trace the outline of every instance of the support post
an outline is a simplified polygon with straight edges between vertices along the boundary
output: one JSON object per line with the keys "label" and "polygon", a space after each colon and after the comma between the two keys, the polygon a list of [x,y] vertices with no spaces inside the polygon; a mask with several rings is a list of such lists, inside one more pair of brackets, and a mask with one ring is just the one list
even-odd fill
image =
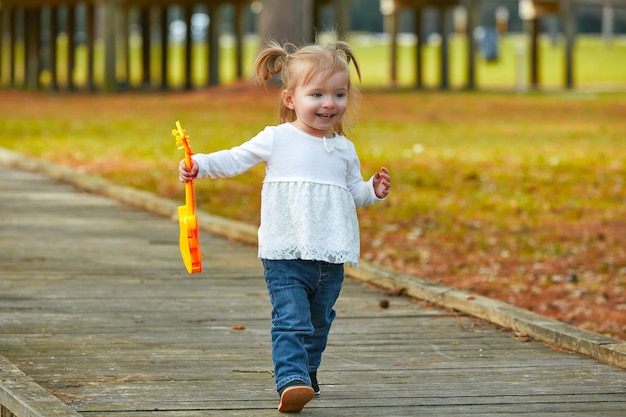
{"label": "support post", "polygon": [[75,66],[75,51],[76,47],[75,43],[76,25],[76,5],[67,5],[67,21],[66,25],[67,41],[67,59],[66,63],[67,67],[67,87],[69,91],[75,90],[74,74]]}
{"label": "support post", "polygon": [[565,87],[571,90],[574,86],[574,48],[576,29],[575,6],[573,5],[571,0],[567,0],[562,3],[563,8],[562,13],[563,24],[565,39]]}
{"label": "support post", "polygon": [[[186,37],[185,35],[185,55],[184,88],[187,90],[191,90],[193,87],[192,77],[193,71],[192,63],[193,65],[193,42],[191,26],[193,11],[193,5],[188,5],[185,9]],[[210,20],[210,25],[214,24],[212,17]]]}
{"label": "support post", "polygon": [[151,29],[150,6],[140,6],[141,8],[139,13],[141,22],[142,52],[142,61],[141,65],[142,73],[142,84],[143,88],[149,88],[151,81],[151,61],[150,57],[151,45]]}
{"label": "support post", "polygon": [[333,0],[333,6],[335,14],[335,20],[337,23],[336,28],[336,32],[338,39],[342,40],[346,40],[350,29],[350,16],[351,0]]}
{"label": "support post", "polygon": [[59,6],[50,6],[50,35],[48,48],[49,54],[48,59],[48,63],[50,74],[50,82],[48,88],[53,91],[58,91],[58,72],[57,74],[58,58],[57,41],[59,32],[58,28],[59,10]]}
{"label": "support post", "polygon": [[440,68],[440,89],[445,90],[449,90],[449,41],[448,36],[450,32],[449,21],[449,17],[450,7],[445,5],[444,5],[439,8],[439,24],[441,33]]}
{"label": "support post", "polygon": [[531,88],[535,89],[539,88],[540,80],[540,73],[539,68],[540,64],[539,43],[540,21],[538,17],[534,17],[533,19],[529,21],[530,29],[530,58],[529,62],[530,68],[530,82]]}
{"label": "support post", "polygon": [[5,70],[3,66],[4,59],[3,58],[4,54],[3,53],[5,49],[4,41],[5,37],[4,36],[5,32],[4,29],[7,22],[4,16],[6,12],[6,6],[3,8],[0,3],[0,88],[2,84],[3,74]]}
{"label": "support post", "polygon": [[419,89],[423,88],[423,56],[422,51],[424,43],[423,40],[423,27],[422,22],[423,14],[423,10],[420,6],[419,8],[414,9],[414,18],[415,24],[414,33],[416,37],[415,64],[415,72],[416,76],[415,83],[415,87]]}
{"label": "support post", "polygon": [[209,51],[208,56],[208,83],[211,87],[219,84],[219,10],[218,6],[212,3],[209,7],[209,14],[210,20],[207,39]]}
{"label": "support post", "polygon": [[87,73],[86,88],[89,92],[95,90],[94,75],[94,60],[95,38],[95,5],[86,2],[87,28],[86,33],[87,61]]}
{"label": "support post", "polygon": [[30,9],[25,9],[24,30],[24,44],[25,50],[24,57],[25,79],[25,85],[27,89],[37,89],[39,85],[40,53],[40,36],[41,30],[40,9],[36,8]]}
{"label": "support post", "polygon": [[4,8],[0,8],[1,17],[3,22],[2,27],[2,32],[0,41],[3,43],[2,54],[0,57],[0,64],[2,67],[2,71],[1,82],[3,87],[13,87],[15,80],[15,52],[16,32],[15,25],[16,13],[14,8],[2,7]]}
{"label": "support post", "polygon": [[480,0],[470,0],[468,6],[468,19],[466,31],[467,53],[467,83],[466,88],[469,90],[475,90],[477,87],[476,78],[476,45],[474,41],[474,32],[479,22],[480,8]]}
{"label": "support post", "polygon": [[383,17],[387,23],[387,28],[390,38],[390,83],[391,87],[396,87],[398,82],[398,70],[397,66],[398,56],[398,44],[397,40],[398,36],[398,27],[397,23],[398,19],[398,12],[394,9],[391,13]]}
{"label": "support post", "polygon": [[169,31],[168,10],[168,6],[164,6],[159,7],[160,19],[160,30],[161,40],[160,44],[161,48],[161,90],[166,91],[168,88],[168,57]]}
{"label": "support post", "polygon": [[607,46],[612,44],[614,33],[614,24],[615,16],[614,9],[611,3],[611,0],[604,0],[602,7],[602,36],[604,41]]}
{"label": "support post", "polygon": [[104,29],[104,81],[103,90],[109,92],[116,90],[117,86],[116,71],[116,24],[116,10],[117,6],[115,0],[107,0],[104,4],[102,22]]}

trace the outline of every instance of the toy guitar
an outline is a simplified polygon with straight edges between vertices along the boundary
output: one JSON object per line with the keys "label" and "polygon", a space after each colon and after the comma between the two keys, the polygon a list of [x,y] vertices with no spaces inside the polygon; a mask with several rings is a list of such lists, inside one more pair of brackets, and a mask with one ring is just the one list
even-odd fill
{"label": "toy guitar", "polygon": [[[185,184],[186,188],[186,205],[178,207],[178,215],[180,231],[180,249],[183,261],[187,270],[190,274],[202,272],[201,252],[200,248],[198,224],[195,212],[195,199],[193,181],[190,181]],[[188,168],[192,166],[191,156],[193,153],[190,147],[188,138],[179,120],[176,124],[177,129],[172,130],[172,135],[176,137],[176,143],[179,149],[185,149],[185,162]]]}

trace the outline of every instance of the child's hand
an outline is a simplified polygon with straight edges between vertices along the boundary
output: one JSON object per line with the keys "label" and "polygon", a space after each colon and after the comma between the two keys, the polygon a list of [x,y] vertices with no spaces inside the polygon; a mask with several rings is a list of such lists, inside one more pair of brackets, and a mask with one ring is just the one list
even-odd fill
{"label": "child's hand", "polygon": [[179,164],[179,178],[181,182],[185,183],[191,181],[195,179],[198,173],[198,165],[192,158],[192,167],[188,168],[186,164],[185,159],[182,159]]}
{"label": "child's hand", "polygon": [[387,197],[391,183],[391,180],[389,172],[387,168],[383,167],[380,172],[375,174],[373,180],[373,185],[375,193],[378,198],[383,198]]}

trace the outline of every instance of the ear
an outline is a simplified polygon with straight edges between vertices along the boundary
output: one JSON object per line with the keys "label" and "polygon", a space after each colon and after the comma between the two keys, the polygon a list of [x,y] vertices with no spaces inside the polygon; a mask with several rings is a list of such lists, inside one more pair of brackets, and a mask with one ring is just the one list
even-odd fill
{"label": "ear", "polygon": [[282,97],[283,105],[288,108],[292,110],[295,108],[293,100],[293,95],[290,91],[286,90],[282,90]]}

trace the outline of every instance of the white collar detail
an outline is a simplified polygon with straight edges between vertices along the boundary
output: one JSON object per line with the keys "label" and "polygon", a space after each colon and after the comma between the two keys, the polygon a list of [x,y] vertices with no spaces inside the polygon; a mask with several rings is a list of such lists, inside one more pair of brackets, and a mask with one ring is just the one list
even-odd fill
{"label": "white collar detail", "polygon": [[346,139],[342,137],[337,136],[337,137],[330,139],[325,138],[327,137],[323,137],[323,142],[325,150],[329,153],[332,153],[335,149],[342,150],[347,149],[348,145]]}

